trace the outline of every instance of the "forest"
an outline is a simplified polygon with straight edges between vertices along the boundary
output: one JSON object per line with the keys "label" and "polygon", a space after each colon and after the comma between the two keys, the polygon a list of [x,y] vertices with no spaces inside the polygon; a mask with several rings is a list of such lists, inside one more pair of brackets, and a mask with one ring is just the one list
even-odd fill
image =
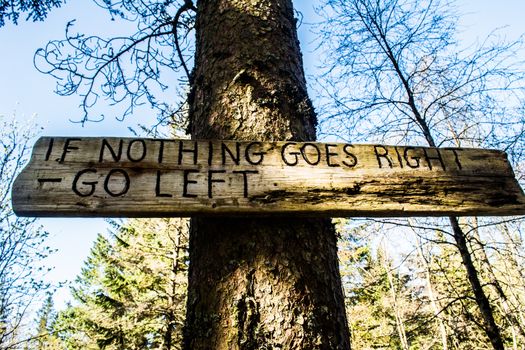
{"label": "forest", "polygon": [[[11,208],[11,185],[28,159],[34,139],[39,135],[34,125],[23,125],[14,117],[0,116],[0,198],[0,349],[276,349],[525,349],[525,223],[522,217],[411,217],[399,218],[221,217],[108,219],[109,231],[100,233],[70,290],[71,299],[65,308],[55,308],[53,294],[59,286],[46,282],[46,258],[55,252],[37,218],[16,217]],[[34,54],[35,68],[57,81],[57,94],[79,98],[83,124],[99,120],[92,108],[107,103],[119,105],[124,119],[145,103],[158,116],[140,130],[146,137],[181,137],[195,140],[288,141],[287,145],[320,140],[400,146],[448,148],[455,147],[496,149],[506,152],[519,184],[525,182],[525,95],[524,36],[509,41],[495,29],[486,39],[466,45],[460,39],[458,2],[453,0],[325,0],[315,3],[320,20],[313,28],[321,61],[315,76],[305,76],[296,30],[302,19],[289,0],[209,1],[96,0],[114,20],[136,23],[136,33],[106,38],[75,32],[74,23],[67,23],[64,39],[50,41]],[[0,29],[10,22],[23,30],[25,20],[40,21],[65,3],[58,0],[6,1],[0,2]],[[172,74],[178,75],[176,92],[168,102],[164,93],[172,83]],[[115,148],[107,143],[108,155],[116,156]]]}

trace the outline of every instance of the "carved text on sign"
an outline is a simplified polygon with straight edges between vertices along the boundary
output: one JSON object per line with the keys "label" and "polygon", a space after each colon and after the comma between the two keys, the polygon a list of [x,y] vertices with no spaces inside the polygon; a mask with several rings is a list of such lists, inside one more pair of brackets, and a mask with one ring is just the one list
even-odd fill
{"label": "carved text on sign", "polygon": [[356,145],[343,143],[218,141],[122,138],[72,138],[46,137],[39,140],[35,146],[31,162],[13,186],[13,206],[20,215],[62,216],[177,216],[221,214],[241,215],[252,214],[365,215],[382,216],[415,215],[509,215],[523,212],[523,195],[503,152],[492,150],[388,146],[384,145]]}

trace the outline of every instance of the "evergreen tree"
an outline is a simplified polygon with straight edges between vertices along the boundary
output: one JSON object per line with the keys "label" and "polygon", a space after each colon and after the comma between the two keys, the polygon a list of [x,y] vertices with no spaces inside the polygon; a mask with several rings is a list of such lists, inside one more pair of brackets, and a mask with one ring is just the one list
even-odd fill
{"label": "evergreen tree", "polygon": [[50,10],[56,7],[60,7],[64,2],[63,0],[0,0],[0,27],[4,26],[8,20],[18,25],[19,17],[24,14],[26,15],[26,20],[43,21],[47,16]]}
{"label": "evergreen tree", "polygon": [[388,256],[385,244],[378,246],[377,239],[370,239],[377,230],[379,226],[368,223],[354,226],[349,225],[343,221],[338,227],[341,236],[340,243],[340,254],[341,272],[345,288],[347,312],[352,336],[352,345],[354,349],[390,349],[394,348],[405,349],[433,348],[434,338],[430,334],[432,330],[430,321],[431,315],[428,305],[428,300],[420,283],[414,276],[408,274],[409,270],[402,272],[400,266],[395,266],[392,259]]}
{"label": "evergreen tree", "polygon": [[37,326],[35,335],[32,338],[27,344],[27,349],[34,350],[56,350],[63,349],[62,342],[54,335],[54,329],[57,315],[54,309],[53,296],[49,293],[40,310],[37,312],[36,325]]}
{"label": "evergreen tree", "polygon": [[180,349],[185,308],[188,228],[185,220],[177,219],[151,219],[149,220],[131,220],[123,226],[115,225],[115,231],[110,240],[99,235],[88,259],[73,289],[75,303],[60,313],[55,329],[69,349]]}
{"label": "evergreen tree", "polygon": [[447,329],[453,330],[449,334],[449,343],[453,349],[466,349],[483,346],[486,342],[484,334],[476,324],[482,322],[472,291],[469,285],[461,259],[454,245],[446,241],[444,235],[438,234],[436,240],[444,243],[439,245],[439,251],[433,256],[431,268],[431,275],[432,283],[436,288],[436,293],[440,296],[439,301],[443,308],[442,312]]}

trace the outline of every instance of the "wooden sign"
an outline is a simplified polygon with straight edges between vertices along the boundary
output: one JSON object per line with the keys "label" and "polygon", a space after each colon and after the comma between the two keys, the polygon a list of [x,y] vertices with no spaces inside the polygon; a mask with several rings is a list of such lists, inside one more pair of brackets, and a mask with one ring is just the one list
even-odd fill
{"label": "wooden sign", "polygon": [[37,141],[29,164],[15,181],[13,188],[13,206],[16,213],[23,216],[128,217],[155,217],[205,215],[251,215],[372,216],[518,215],[525,214],[525,198],[504,153],[496,150],[410,147],[329,143],[205,141],[157,139],[45,137]]}

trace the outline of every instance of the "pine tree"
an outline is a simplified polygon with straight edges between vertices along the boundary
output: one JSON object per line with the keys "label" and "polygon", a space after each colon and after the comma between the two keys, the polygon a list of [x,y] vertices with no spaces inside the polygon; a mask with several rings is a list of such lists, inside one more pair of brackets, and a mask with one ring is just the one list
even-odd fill
{"label": "pine tree", "polygon": [[465,273],[461,258],[453,244],[446,240],[442,233],[437,233],[434,241],[441,242],[431,261],[431,283],[436,289],[436,293],[440,296],[439,303],[443,308],[441,312],[442,316],[447,328],[451,330],[448,334],[449,336],[449,343],[453,349],[467,349],[481,346],[486,343],[485,333],[476,325],[482,321]]}
{"label": "pine tree", "polygon": [[115,230],[110,239],[99,235],[73,290],[73,295],[76,303],[61,313],[55,326],[56,330],[69,349],[95,349],[99,348],[112,349],[180,349],[184,319],[186,291],[187,249],[188,229],[186,220],[176,219],[151,219],[147,220],[131,220],[123,226],[114,224]]}
{"label": "pine tree", "polygon": [[413,275],[408,274],[409,270],[402,272],[401,266],[395,266],[393,260],[387,255],[387,246],[383,244],[379,245],[376,239],[370,239],[379,227],[368,223],[352,227],[347,225],[338,225],[338,231],[341,235],[340,246],[340,257],[342,278],[344,282],[348,317],[352,336],[352,345],[354,349],[390,349],[394,348],[405,349],[431,348],[434,340],[430,334],[432,330],[430,321],[431,313],[428,307],[428,299],[425,295],[419,280],[415,279]]}
{"label": "pine tree", "polygon": [[56,350],[63,349],[62,342],[54,335],[54,329],[57,315],[54,306],[52,294],[49,293],[41,308],[37,313],[36,324],[36,333],[27,344],[27,349],[34,350]]}
{"label": "pine tree", "polygon": [[65,2],[61,0],[3,0],[0,3],[0,27],[3,27],[7,22],[11,21],[16,25],[19,21],[20,16],[26,15],[25,20],[42,21],[46,18],[48,14],[53,8],[59,7]]}

